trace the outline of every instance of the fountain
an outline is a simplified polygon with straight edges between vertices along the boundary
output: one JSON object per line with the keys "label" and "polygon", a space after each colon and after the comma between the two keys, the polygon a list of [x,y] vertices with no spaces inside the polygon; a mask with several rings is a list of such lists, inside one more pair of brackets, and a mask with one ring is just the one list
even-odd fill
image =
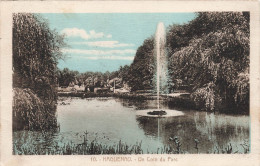
{"label": "fountain", "polygon": [[[168,81],[169,83],[168,74],[168,61],[166,49],[165,44],[166,46],[166,37],[164,25],[161,21],[157,26],[157,30],[155,36],[155,51],[154,49],[155,63],[156,69],[154,77],[156,79],[156,83],[157,99],[159,99],[160,92],[161,93],[168,93]],[[158,110],[159,108],[159,101],[158,103]]]}
{"label": "fountain", "polygon": [[158,126],[159,124],[159,118],[164,117],[180,116],[184,115],[184,113],[180,111],[160,108],[160,95],[169,93],[169,89],[168,68],[168,61],[166,47],[166,37],[164,25],[161,21],[159,24],[158,22],[157,29],[155,34],[154,51],[154,60],[156,68],[156,70],[154,76],[154,82],[156,82],[156,90],[155,88],[157,95],[157,109],[155,110],[145,110],[137,111],[137,115],[142,116],[157,117],[158,119]]}
{"label": "fountain", "polygon": [[[154,82],[156,82],[157,104],[157,109],[149,110],[141,110],[137,111],[137,115],[139,116],[154,117],[158,119],[158,123],[157,121],[158,127],[158,142],[160,142],[160,119],[168,117],[181,116],[185,114],[182,111],[172,110],[161,108],[160,107],[160,95],[169,93],[169,89],[168,68],[168,63],[166,47],[166,37],[164,25],[161,21],[159,24],[158,22],[157,29],[155,34],[154,51],[154,60],[156,68],[156,70],[154,76]],[[160,143],[158,143],[159,147]]]}
{"label": "fountain", "polygon": [[160,110],[160,93],[168,93],[168,64],[167,55],[165,47],[166,43],[166,38],[164,25],[161,21],[160,23],[158,23],[156,32],[155,37],[155,49],[154,51],[156,71],[154,76],[154,80],[156,80],[156,84],[157,100],[157,110],[150,112],[149,112],[146,114],[152,115],[156,115],[160,116],[168,114],[167,113],[167,112],[163,110]]}

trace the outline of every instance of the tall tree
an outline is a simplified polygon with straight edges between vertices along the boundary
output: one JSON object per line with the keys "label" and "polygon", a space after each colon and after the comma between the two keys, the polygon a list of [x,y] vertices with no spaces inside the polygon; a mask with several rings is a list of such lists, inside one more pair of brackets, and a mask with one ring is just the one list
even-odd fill
{"label": "tall tree", "polygon": [[[55,105],[57,97],[56,87],[57,85],[56,70],[57,72],[57,60],[63,56],[60,48],[65,45],[63,40],[63,36],[60,36],[57,32],[50,30],[48,26],[47,21],[38,15],[31,14],[27,13],[20,13],[16,14],[13,14],[13,80],[13,86],[16,94],[24,95],[26,94],[40,99],[34,100],[43,103],[45,109],[41,111],[45,111],[44,116],[38,117],[44,121],[51,121],[55,122]],[[15,107],[15,105],[20,103],[14,103],[14,111],[17,116],[13,118],[15,119],[19,118],[18,114],[22,116],[20,109],[27,109],[28,112],[37,112],[27,108],[35,109],[31,107],[27,107],[21,108]],[[24,104],[29,104],[28,97],[23,100],[14,100],[20,102],[24,102]],[[31,89],[22,93],[17,93],[21,90],[17,90],[17,88],[24,89]],[[46,128],[48,128],[55,124],[48,124],[44,123]],[[38,123],[36,118],[33,123]],[[18,96],[14,96],[15,99],[19,98]],[[28,124],[19,124],[22,125],[28,126]],[[21,95],[19,99],[24,99]]]}
{"label": "tall tree", "polygon": [[[248,17],[245,13],[231,12],[211,12],[209,13],[199,13],[197,18],[188,24],[189,29],[192,34],[191,39],[186,46],[177,49],[179,51],[174,52],[170,59],[170,68],[173,78],[187,79],[188,84],[193,87],[193,93],[192,97],[199,107],[209,110],[223,109],[236,110],[248,110],[249,106],[249,21]],[[174,47],[172,50],[176,50]]]}
{"label": "tall tree", "polygon": [[152,82],[153,77],[154,73],[154,55],[153,51],[154,47],[154,40],[153,38],[149,38],[144,41],[143,45],[138,48],[133,62],[130,66],[128,73],[128,81],[127,81],[129,85],[132,89],[133,91],[141,89],[149,89],[153,87]]}

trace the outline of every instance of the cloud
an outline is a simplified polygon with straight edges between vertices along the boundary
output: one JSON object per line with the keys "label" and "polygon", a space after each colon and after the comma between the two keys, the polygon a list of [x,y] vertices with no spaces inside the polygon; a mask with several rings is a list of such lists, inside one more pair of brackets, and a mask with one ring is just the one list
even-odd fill
{"label": "cloud", "polygon": [[95,30],[92,30],[88,32],[83,29],[75,28],[66,28],[62,30],[61,33],[63,33],[67,35],[69,37],[79,37],[86,40],[90,39],[94,39],[101,38],[105,37],[105,34],[102,32],[95,32]]}
{"label": "cloud", "polygon": [[120,47],[130,47],[135,45],[133,44],[120,43],[117,41],[97,41],[95,42],[74,42],[73,44],[85,45],[89,46],[98,47],[113,48]]}
{"label": "cloud", "polygon": [[90,55],[118,55],[131,54],[135,54],[136,52],[137,51],[132,49],[116,50],[92,50],[76,49],[63,49],[62,51],[65,53],[81,54]]}
{"label": "cloud", "polygon": [[113,35],[109,34],[105,37],[110,38],[112,38],[112,36]]}

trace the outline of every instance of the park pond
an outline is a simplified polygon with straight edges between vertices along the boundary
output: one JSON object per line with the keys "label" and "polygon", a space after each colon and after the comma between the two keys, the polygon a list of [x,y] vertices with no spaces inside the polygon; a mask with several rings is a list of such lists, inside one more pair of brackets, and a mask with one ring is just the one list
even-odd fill
{"label": "park pond", "polygon": [[163,99],[160,104],[161,109],[176,110],[179,112],[178,116],[157,117],[143,116],[140,112],[149,109],[157,109],[157,102],[154,100],[147,100],[141,101],[121,99],[112,97],[104,98],[92,98],[60,97],[58,101],[57,112],[57,120],[59,124],[59,131],[53,132],[19,131],[13,132],[13,154],[43,154],[36,151],[42,148],[45,153],[47,149],[54,151],[56,146],[65,147],[66,144],[72,144],[77,145],[81,144],[83,140],[93,141],[106,146],[116,146],[119,142],[130,146],[139,144],[143,153],[161,153],[157,150],[167,147],[171,147],[176,148],[184,153],[220,153],[223,149],[227,151],[232,147],[232,153],[246,153],[250,142],[249,136],[250,132],[249,124],[251,119],[246,115],[229,115],[199,111],[178,109]]}

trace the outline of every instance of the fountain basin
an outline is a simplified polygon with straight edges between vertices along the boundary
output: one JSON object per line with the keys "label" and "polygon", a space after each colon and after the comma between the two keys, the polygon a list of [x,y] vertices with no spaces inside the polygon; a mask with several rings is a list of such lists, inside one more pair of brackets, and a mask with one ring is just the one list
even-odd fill
{"label": "fountain basin", "polygon": [[155,111],[147,112],[148,115],[156,115],[160,116],[168,114],[167,113],[167,112],[163,110],[153,110]]}
{"label": "fountain basin", "polygon": [[175,110],[166,109],[160,110],[149,109],[145,110],[140,110],[136,111],[136,115],[139,116],[155,117],[171,117],[178,116],[182,116],[185,114],[181,111]]}

